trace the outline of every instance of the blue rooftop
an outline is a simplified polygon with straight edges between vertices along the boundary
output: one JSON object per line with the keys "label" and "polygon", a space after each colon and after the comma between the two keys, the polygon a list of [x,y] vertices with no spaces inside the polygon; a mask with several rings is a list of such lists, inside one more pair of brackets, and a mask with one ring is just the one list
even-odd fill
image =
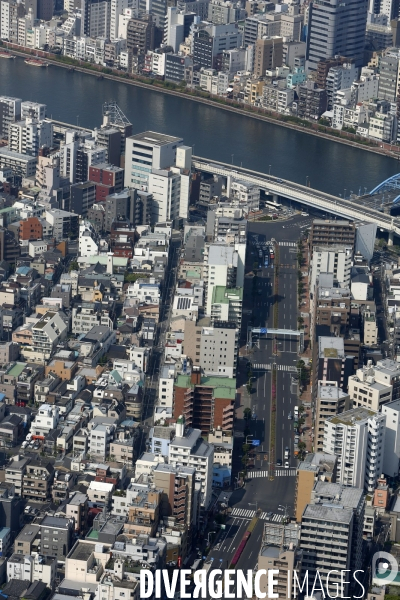
{"label": "blue rooftop", "polygon": [[6,527],[2,527],[1,529],[0,527],[0,539],[3,540],[6,536],[10,534],[10,528]]}
{"label": "blue rooftop", "polygon": [[27,275],[30,272],[31,268],[27,266],[21,266],[16,269],[16,273],[23,275]]}

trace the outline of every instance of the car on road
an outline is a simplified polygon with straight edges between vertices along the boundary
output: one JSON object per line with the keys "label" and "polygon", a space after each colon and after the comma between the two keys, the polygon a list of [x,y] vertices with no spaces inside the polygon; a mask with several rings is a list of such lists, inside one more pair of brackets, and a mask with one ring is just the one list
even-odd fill
{"label": "car on road", "polygon": [[295,435],[294,439],[294,443],[297,445],[298,444],[300,439],[298,435]]}
{"label": "car on road", "polygon": [[287,459],[289,458],[290,450],[288,446],[285,449],[284,454],[284,458]]}
{"label": "car on road", "polygon": [[289,469],[289,461],[285,461],[285,466],[284,464],[285,469]]}
{"label": "car on road", "polygon": [[289,412],[288,415],[288,419],[291,420],[292,420],[293,417],[291,412]]}
{"label": "car on road", "polygon": [[273,516],[274,513],[270,511],[271,512],[268,512],[266,516],[268,517],[266,518],[270,520]]}
{"label": "car on road", "polygon": [[282,465],[282,461],[283,460],[279,459],[276,461],[276,465],[279,467],[283,466]]}

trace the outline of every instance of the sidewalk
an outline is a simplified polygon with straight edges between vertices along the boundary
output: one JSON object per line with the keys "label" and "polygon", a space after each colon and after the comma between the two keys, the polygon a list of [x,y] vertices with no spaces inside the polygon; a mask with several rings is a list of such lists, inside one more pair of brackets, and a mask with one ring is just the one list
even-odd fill
{"label": "sidewalk", "polygon": [[[309,277],[304,276],[302,280],[304,285],[304,289],[299,310],[302,314],[304,321],[303,325],[304,329],[304,339],[305,351],[301,354],[301,358],[311,359],[312,355],[312,351],[310,343],[310,324],[311,326],[310,311]],[[306,445],[306,450],[310,453],[313,449],[313,424],[311,400],[312,398],[310,382],[304,389],[299,398],[299,403],[305,405],[306,411],[304,414],[305,422],[301,439]],[[309,272],[309,254],[306,240],[302,240],[302,244],[303,258],[304,262],[301,268],[302,273]]]}

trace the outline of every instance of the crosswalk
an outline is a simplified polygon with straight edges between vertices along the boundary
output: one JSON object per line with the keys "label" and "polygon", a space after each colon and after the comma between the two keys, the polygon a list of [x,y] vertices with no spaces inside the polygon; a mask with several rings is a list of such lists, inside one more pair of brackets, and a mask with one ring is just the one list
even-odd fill
{"label": "crosswalk", "polygon": [[[297,372],[297,368],[295,366],[285,365],[278,365],[280,364],[276,365],[276,370],[280,371],[293,372]],[[253,369],[260,370],[271,370],[273,366],[269,363],[267,364],[253,364]]]}
{"label": "crosswalk", "polygon": [[297,470],[294,468],[290,468],[288,469],[276,469],[274,475],[277,476],[296,476]]}
{"label": "crosswalk", "polygon": [[[273,474],[275,477],[290,476],[296,476],[297,470],[296,468],[290,468],[288,469],[282,468],[274,470]],[[261,471],[249,471],[247,474],[247,478],[251,479],[258,478],[267,478],[269,473],[268,470],[263,470]]]}
{"label": "crosswalk", "polygon": [[251,479],[255,478],[268,477],[268,470],[265,470],[261,471],[249,471],[247,474],[247,478]]}
{"label": "crosswalk", "polygon": [[[232,510],[231,517],[240,517],[244,519],[252,519],[255,515],[255,510],[249,510],[236,508]],[[273,522],[281,522],[284,516],[280,514],[271,514],[264,512],[259,515],[259,519],[266,520]]]}
{"label": "crosswalk", "polygon": [[279,246],[288,247],[296,247],[297,245],[297,243],[295,242],[290,242],[282,241],[284,242],[279,242]]}

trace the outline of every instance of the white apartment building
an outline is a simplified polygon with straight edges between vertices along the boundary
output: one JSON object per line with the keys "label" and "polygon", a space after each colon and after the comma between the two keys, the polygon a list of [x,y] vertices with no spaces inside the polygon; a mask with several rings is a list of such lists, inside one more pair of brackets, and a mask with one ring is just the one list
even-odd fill
{"label": "white apartment building", "polygon": [[205,307],[207,315],[211,315],[211,309],[214,290],[215,286],[225,286],[229,288],[233,288],[241,284],[237,282],[237,275],[239,259],[238,254],[234,247],[225,243],[215,243],[205,247],[204,262]]}
{"label": "white apartment building", "polygon": [[12,579],[23,580],[32,582],[37,581],[43,581],[51,590],[55,582],[57,564],[57,560],[52,557],[42,556],[38,554],[34,556],[27,555],[13,554],[7,562],[7,582]]}
{"label": "white apartment building", "polygon": [[123,12],[123,10],[129,8],[132,4],[132,0],[111,0],[110,15],[110,37],[111,41],[118,39],[119,35],[119,19]]}
{"label": "white apartment building", "polygon": [[363,67],[361,70],[361,74],[359,80],[354,82],[352,85],[352,89],[356,92],[356,102],[359,103],[373,99],[378,98],[379,78],[379,74],[375,74],[374,69],[367,67]]}
{"label": "white apartment building", "polygon": [[48,311],[32,326],[32,359],[48,359],[59,342],[64,340],[68,331],[67,325],[61,317],[59,312]]}
{"label": "white apartment building", "polygon": [[204,441],[201,437],[201,430],[195,429],[185,428],[185,421],[183,416],[178,418],[176,425],[176,434],[169,446],[169,463],[173,465],[178,463],[184,466],[194,467],[196,471],[195,481],[199,483],[201,491],[201,506],[207,509],[210,503],[212,496],[212,481],[214,457],[214,446]]}
{"label": "white apartment building", "polygon": [[149,350],[146,348],[136,346],[132,346],[128,349],[128,353],[130,360],[134,362],[137,367],[143,372],[147,371],[149,356]]}
{"label": "white apartment building", "polygon": [[322,246],[314,248],[312,259],[311,284],[311,290],[314,290],[318,278],[321,273],[333,274],[334,280],[338,283],[340,287],[350,287],[351,272],[353,251],[352,247],[336,246]]}
{"label": "white apartment building", "polygon": [[102,309],[95,304],[97,303],[84,303],[84,302],[78,306],[74,306],[72,309],[72,333],[75,334],[88,333],[95,325],[104,325],[113,331],[113,322],[109,316],[109,311],[106,309]]}
{"label": "white apartment building", "polygon": [[89,221],[84,220],[79,223],[79,255],[82,257],[94,256],[99,254],[100,246],[98,236],[95,230]]}
{"label": "white apartment building", "polygon": [[376,316],[374,312],[370,311],[365,311],[363,315],[364,327],[364,344],[368,346],[374,345],[378,343],[378,329],[377,325]]}
{"label": "white apartment building", "polygon": [[[21,99],[7,96],[0,96],[0,104],[2,111],[2,123],[0,126],[0,137],[8,137],[9,125],[21,118]],[[9,6],[9,2],[2,1],[0,5],[0,35],[1,39],[8,39],[8,35],[3,35],[3,28],[7,22],[7,18],[3,16],[4,11],[8,11]]]}
{"label": "white apartment building", "polygon": [[222,376],[232,378],[236,377],[237,358],[238,354],[239,330],[234,322],[224,322],[216,321],[213,326],[202,327],[201,333],[200,356],[200,365],[203,371],[206,376]]}
{"label": "white apartment building", "polygon": [[46,118],[47,105],[31,101],[21,101],[21,120],[26,120],[24,119],[32,118],[38,121],[40,121]]}
{"label": "white apartment building", "polygon": [[162,368],[160,375],[159,381],[158,396],[158,405],[165,407],[173,407],[174,390],[175,372],[175,366],[166,364]]}
{"label": "white apartment building", "polygon": [[51,122],[43,120],[38,121],[29,117],[24,120],[9,124],[9,149],[12,151],[33,156],[38,156],[40,148],[46,147],[50,148],[53,143],[53,127]]}
{"label": "white apartment building", "polygon": [[327,419],[325,423],[323,451],[337,456],[337,481],[347,486],[362,488],[368,492],[372,492],[375,488],[377,480],[382,473],[384,452],[386,415],[361,407],[359,407]]}
{"label": "white apartment building", "polygon": [[88,451],[94,458],[99,459],[97,458],[105,459],[109,455],[110,443],[114,437],[115,427],[114,425],[109,425],[97,424],[90,430],[89,437]]}
{"label": "white apartment building", "polygon": [[182,174],[180,169],[175,167],[171,167],[163,170],[152,170],[148,177],[148,192],[152,194],[153,199],[152,206],[152,223],[168,220],[174,221],[181,216],[186,218],[187,214],[189,199],[189,174]]}
{"label": "white apartment building", "polygon": [[161,296],[159,284],[155,282],[155,278],[149,278],[145,279],[137,279],[134,283],[129,285],[126,291],[126,298],[137,298],[139,302],[143,302],[153,304],[159,304]]}
{"label": "white apartment building", "polygon": [[59,407],[44,403],[41,405],[31,426],[31,431],[34,436],[43,436],[52,430],[56,429],[59,422],[60,417],[59,412]]}
{"label": "white apartment building", "polygon": [[384,448],[383,473],[388,476],[393,478],[397,478],[399,472],[400,450],[400,400],[396,400],[382,406],[382,414],[386,416],[386,426]]}
{"label": "white apartment building", "polygon": [[392,385],[383,384],[376,380],[374,374],[374,369],[363,367],[356,370],[356,375],[349,376],[348,381],[348,392],[354,408],[359,407],[363,407],[375,411],[379,411],[384,404],[392,401]]}

